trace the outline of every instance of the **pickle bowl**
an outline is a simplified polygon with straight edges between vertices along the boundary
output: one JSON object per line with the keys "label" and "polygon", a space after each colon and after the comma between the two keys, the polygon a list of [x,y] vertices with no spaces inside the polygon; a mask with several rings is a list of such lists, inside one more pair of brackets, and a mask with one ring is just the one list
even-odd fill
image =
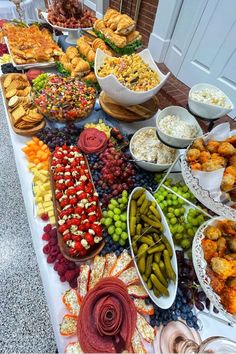
{"label": "pickle bowl", "polygon": [[[178,273],[177,260],[173,241],[171,233],[168,224],[164,215],[161,209],[153,196],[149,191],[144,188],[140,187],[135,187],[129,197],[127,212],[127,223],[128,237],[131,254],[136,270],[139,276],[140,280],[142,284],[149,296],[152,300],[158,307],[163,309],[167,309],[171,307],[175,299],[177,290],[178,280]],[[130,221],[131,201],[135,192],[139,191],[140,189],[144,189],[146,197],[149,201],[156,203],[156,208],[161,217],[161,223],[164,227],[163,234],[169,242],[170,245],[173,251],[173,255],[171,259],[171,264],[174,271],[176,275],[176,279],[175,282],[171,281],[169,282],[168,287],[169,296],[163,296],[157,297],[152,290],[149,289],[146,282],[144,280],[140,271],[138,267],[137,260],[137,256],[135,256],[132,244],[132,240],[130,232]]]}

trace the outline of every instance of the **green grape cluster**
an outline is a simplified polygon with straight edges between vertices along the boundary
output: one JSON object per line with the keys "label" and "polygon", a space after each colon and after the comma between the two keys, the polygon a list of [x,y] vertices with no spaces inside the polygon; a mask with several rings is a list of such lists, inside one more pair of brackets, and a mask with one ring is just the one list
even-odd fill
{"label": "green grape cluster", "polygon": [[[165,215],[173,237],[174,243],[179,246],[185,250],[187,250],[191,248],[193,238],[198,228],[205,220],[204,214],[200,211],[196,209],[189,209],[187,212],[185,206],[187,206],[184,200],[183,200],[176,195],[162,187],[154,194],[154,196]],[[170,177],[163,183],[177,193],[193,203],[197,203],[195,198],[187,186],[183,182],[173,183],[172,179]],[[155,181],[159,182],[160,177],[157,177]]]}
{"label": "green grape cluster", "polygon": [[49,75],[47,73],[43,73],[36,77],[33,81],[33,91],[36,92],[41,91],[45,86],[49,79]]}
{"label": "green grape cluster", "polygon": [[104,226],[107,230],[108,233],[112,238],[114,242],[118,242],[122,246],[124,246],[128,237],[127,228],[127,213],[128,197],[128,193],[125,189],[122,193],[121,198],[116,199],[112,198],[109,203],[107,209],[103,211],[103,217],[101,221]]}

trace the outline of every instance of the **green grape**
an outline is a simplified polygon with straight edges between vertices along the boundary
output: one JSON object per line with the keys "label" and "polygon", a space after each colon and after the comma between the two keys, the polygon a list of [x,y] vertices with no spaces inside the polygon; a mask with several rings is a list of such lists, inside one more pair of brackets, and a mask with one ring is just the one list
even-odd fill
{"label": "green grape", "polygon": [[122,226],[122,222],[120,221],[116,221],[115,224],[116,227],[120,228]]}
{"label": "green grape", "polygon": [[126,204],[121,203],[119,206],[120,209],[124,209],[125,205]]}
{"label": "green grape", "polygon": [[164,207],[165,206],[161,203],[159,203],[160,208],[163,209]]}
{"label": "green grape", "polygon": [[164,196],[163,195],[159,195],[159,201],[164,201]]}
{"label": "green grape", "polygon": [[176,209],[172,208],[168,208],[168,212],[173,213],[174,213],[174,210]]}
{"label": "green grape", "polygon": [[[168,218],[170,219],[175,217],[174,213],[168,212],[167,215]],[[169,210],[169,209],[168,208],[168,210]]]}
{"label": "green grape", "polygon": [[189,190],[187,186],[186,185],[182,187],[182,191],[184,192],[188,192]]}
{"label": "green grape", "polygon": [[126,197],[127,199],[128,195],[128,194],[127,190],[123,190],[122,193],[122,197]]}
{"label": "green grape", "polygon": [[121,220],[123,221],[127,221],[127,215],[125,214],[121,214],[120,217]]}
{"label": "green grape", "polygon": [[112,210],[116,207],[114,205],[110,204],[108,204],[108,209]]}
{"label": "green grape", "polygon": [[191,237],[193,237],[195,234],[194,230],[190,228],[187,230],[187,234]]}
{"label": "green grape", "polygon": [[176,230],[177,228],[178,233],[182,233],[184,230],[184,226],[182,225],[177,225]]}
{"label": "green grape", "polygon": [[128,234],[126,232],[122,232],[121,234],[121,238],[124,240],[126,240],[128,238]]}
{"label": "green grape", "polygon": [[125,240],[121,238],[119,239],[119,243],[122,247],[123,246],[126,244],[126,240]]}
{"label": "green grape", "polygon": [[126,222],[125,224],[123,221],[121,227],[124,232],[127,228]]}
{"label": "green grape", "polygon": [[119,208],[115,208],[114,210],[114,214],[119,215],[121,214],[121,210]]}
{"label": "green grape", "polygon": [[110,225],[112,226],[109,226],[108,230],[108,234],[110,235],[114,234],[115,230],[115,229],[114,225]]}
{"label": "green grape", "polygon": [[169,206],[173,204],[172,200],[167,200],[167,205],[169,205]]}
{"label": "green grape", "polygon": [[110,226],[112,223],[112,219],[110,218],[106,218],[104,223],[106,227],[107,225],[107,227]]}
{"label": "green grape", "polygon": [[129,198],[125,197],[120,198],[122,199],[122,203],[127,204],[128,203],[128,199]]}
{"label": "green grape", "polygon": [[181,235],[183,234],[177,233],[175,235],[175,239],[177,240],[181,240],[183,236]]}
{"label": "green grape", "polygon": [[190,248],[191,244],[191,241],[188,239],[185,238],[181,240],[180,244],[183,249],[187,249]]}
{"label": "green grape", "polygon": [[175,209],[174,213],[176,217],[179,217],[180,215],[181,214],[179,209]]}
{"label": "green grape", "polygon": [[105,218],[102,218],[101,221],[102,224],[105,224]]}
{"label": "green grape", "polygon": [[174,217],[170,219],[170,223],[173,225],[175,225],[177,221],[177,218]]}
{"label": "green grape", "polygon": [[120,220],[120,216],[115,214],[113,218],[115,222],[116,221],[119,221]]}
{"label": "green grape", "polygon": [[112,205],[117,206],[118,204],[118,203],[115,199],[111,199],[110,202]]}
{"label": "green grape", "polygon": [[114,215],[114,214],[112,210],[110,210],[107,212],[107,216],[111,217],[112,219]]}
{"label": "green grape", "polygon": [[118,198],[118,203],[122,203],[122,198]]}
{"label": "green grape", "polygon": [[122,231],[123,230],[119,227],[118,226],[115,230],[115,232],[117,235],[121,235]]}
{"label": "green grape", "polygon": [[114,242],[118,242],[120,237],[118,236],[120,235],[114,234],[112,237],[112,238]]}

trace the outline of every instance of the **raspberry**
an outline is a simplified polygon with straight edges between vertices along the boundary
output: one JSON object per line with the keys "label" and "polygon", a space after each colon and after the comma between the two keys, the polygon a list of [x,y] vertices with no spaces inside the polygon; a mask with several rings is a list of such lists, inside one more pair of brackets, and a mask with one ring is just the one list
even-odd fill
{"label": "raspberry", "polygon": [[71,270],[75,269],[76,265],[75,267],[75,263],[71,262],[68,264],[68,269]]}
{"label": "raspberry", "polygon": [[48,213],[44,213],[41,215],[41,219],[44,221],[48,221],[49,219]]}
{"label": "raspberry", "polygon": [[77,286],[77,278],[75,277],[71,282],[70,280],[69,284],[71,287],[72,288],[76,288]]}
{"label": "raspberry", "polygon": [[54,270],[57,271],[58,271],[59,266],[60,266],[59,262],[56,262],[54,266]]}
{"label": "raspberry", "polygon": [[52,237],[49,241],[50,246],[54,246],[57,245],[57,239],[53,238]]}
{"label": "raspberry", "polygon": [[58,266],[58,273],[60,276],[64,275],[67,270],[67,269],[64,265],[60,264]]}
{"label": "raspberry", "polygon": [[49,234],[45,233],[42,235],[42,240],[49,241],[50,239],[50,238]]}
{"label": "raspberry", "polygon": [[66,281],[70,282],[71,281],[75,278],[75,272],[72,270],[67,270],[65,274]]}
{"label": "raspberry", "polygon": [[61,282],[65,282],[66,281],[65,276],[61,275],[63,276],[60,276],[60,280]]}
{"label": "raspberry", "polygon": [[47,256],[47,262],[50,263],[54,263],[56,259],[56,257],[50,254]]}
{"label": "raspberry", "polygon": [[57,256],[58,255],[60,251],[58,246],[56,245],[57,246],[52,246],[51,249],[50,254],[53,255]]}
{"label": "raspberry", "polygon": [[78,267],[74,270],[76,275],[77,277],[80,273],[80,267]]}
{"label": "raspberry", "polygon": [[49,233],[50,237],[53,238],[57,238],[57,230],[58,229],[54,228],[50,230]]}
{"label": "raspberry", "polygon": [[52,225],[51,224],[47,224],[43,229],[44,232],[47,233],[50,231],[51,231],[52,227]]}
{"label": "raspberry", "polygon": [[48,244],[44,246],[43,249],[43,253],[48,255],[49,254],[51,249],[49,244]]}
{"label": "raspberry", "polygon": [[61,253],[57,256],[57,259],[61,261],[64,257]]}

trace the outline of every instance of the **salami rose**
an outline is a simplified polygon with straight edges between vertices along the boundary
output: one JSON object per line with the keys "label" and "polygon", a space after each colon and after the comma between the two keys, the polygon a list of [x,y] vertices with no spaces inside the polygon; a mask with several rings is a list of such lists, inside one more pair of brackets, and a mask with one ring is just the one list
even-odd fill
{"label": "salami rose", "polygon": [[89,291],[82,302],[78,319],[77,333],[81,348],[86,353],[119,353],[125,350],[131,351],[131,340],[136,326],[137,314],[134,304],[128,294],[126,286],[119,279],[112,277],[104,278],[97,283],[94,288]]}
{"label": "salami rose", "polygon": [[95,128],[87,128],[83,130],[83,131],[80,135],[78,142],[78,145],[81,150],[86,153],[97,153],[102,151],[105,147],[107,143],[107,137],[105,133]]}

